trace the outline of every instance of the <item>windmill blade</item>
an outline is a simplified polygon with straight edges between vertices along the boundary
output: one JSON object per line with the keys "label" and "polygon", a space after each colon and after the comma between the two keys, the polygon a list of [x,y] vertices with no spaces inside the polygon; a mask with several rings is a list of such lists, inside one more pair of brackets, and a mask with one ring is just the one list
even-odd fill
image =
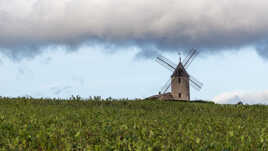
{"label": "windmill blade", "polygon": [[195,83],[190,80],[190,84],[196,91],[200,91],[202,89],[195,84]]}
{"label": "windmill blade", "polygon": [[198,55],[198,51],[195,49],[191,49],[190,52],[187,57],[183,60],[183,64],[186,69],[192,62],[194,58]]}
{"label": "windmill blade", "polygon": [[166,93],[169,88],[170,88],[171,84],[171,78],[170,78],[161,89],[160,93],[161,91],[161,95],[162,94]]}
{"label": "windmill blade", "polygon": [[187,69],[194,59],[198,54],[199,53],[196,49],[192,49],[192,51],[191,49],[189,54],[185,59],[184,61],[183,59],[183,64],[185,69]]}
{"label": "windmill blade", "polygon": [[182,62],[183,66],[185,64],[187,60],[189,60],[190,57],[194,50],[195,49],[190,49],[186,56]]}
{"label": "windmill blade", "polygon": [[190,83],[192,87],[199,91],[202,89],[203,85],[203,83],[199,81],[192,76],[190,76],[189,81],[190,79]]}
{"label": "windmill blade", "polygon": [[158,56],[155,60],[155,61],[164,67],[173,72],[176,68],[176,66],[173,62],[166,58],[162,56]]}
{"label": "windmill blade", "polygon": [[193,55],[188,63],[189,64],[187,64],[184,66],[186,70],[188,67],[189,67],[194,59],[195,57],[196,59],[196,57],[199,53],[197,50],[196,53]]}
{"label": "windmill blade", "polygon": [[202,88],[203,87],[203,83],[201,82],[191,75],[190,74],[190,79],[196,83]]}
{"label": "windmill blade", "polygon": [[172,67],[176,68],[177,66],[177,64],[176,64],[169,59],[161,55],[160,55],[157,57],[163,60],[167,63],[171,65]]}

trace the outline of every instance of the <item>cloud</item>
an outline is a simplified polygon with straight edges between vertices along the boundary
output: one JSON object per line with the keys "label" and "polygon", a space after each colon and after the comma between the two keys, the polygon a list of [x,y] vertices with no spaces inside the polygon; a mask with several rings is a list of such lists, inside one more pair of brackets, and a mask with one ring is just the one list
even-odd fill
{"label": "cloud", "polygon": [[133,46],[141,49],[140,56],[151,56],[147,55],[156,51],[176,51],[195,47],[206,53],[216,53],[223,50],[230,49],[238,49],[249,46],[254,46],[257,52],[264,58],[268,58],[268,20],[267,16],[268,12],[268,1],[262,0],[255,1],[247,0],[227,0],[223,1],[207,0],[190,0],[186,1],[182,0],[119,0],[47,0],[0,0],[0,42],[1,52],[12,58],[17,59],[25,57],[33,57],[38,54],[42,53],[42,49],[53,46],[64,46],[70,50],[75,50],[83,44],[92,45],[107,45],[117,47],[126,47]]}
{"label": "cloud", "polygon": [[242,100],[243,103],[252,104],[268,104],[268,90],[264,91],[254,92],[242,92],[236,91],[238,92],[229,92],[221,94],[217,96],[213,99],[216,103],[223,104],[235,104]]}

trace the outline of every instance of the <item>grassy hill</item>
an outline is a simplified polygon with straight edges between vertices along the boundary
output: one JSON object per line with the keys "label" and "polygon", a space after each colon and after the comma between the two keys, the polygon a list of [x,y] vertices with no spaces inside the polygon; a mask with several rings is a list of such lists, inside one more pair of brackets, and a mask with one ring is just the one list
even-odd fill
{"label": "grassy hill", "polygon": [[98,98],[83,101],[79,98],[73,98],[69,100],[43,99],[19,98],[0,98],[0,150],[105,150],[138,150],[142,151],[149,150],[209,150],[213,151],[217,150],[221,151],[256,150],[268,150],[268,106],[256,105],[219,105],[210,103],[168,102],[148,100],[149,101],[132,101],[122,100],[118,101],[112,100],[102,101]]}

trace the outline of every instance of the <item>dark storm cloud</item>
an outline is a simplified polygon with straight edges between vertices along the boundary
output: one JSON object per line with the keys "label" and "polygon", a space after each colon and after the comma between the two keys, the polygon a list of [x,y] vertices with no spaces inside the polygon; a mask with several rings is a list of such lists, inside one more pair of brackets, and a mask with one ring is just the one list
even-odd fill
{"label": "dark storm cloud", "polygon": [[181,0],[112,0],[46,0],[0,0],[0,46],[1,52],[15,59],[27,57],[33,57],[41,53],[43,49],[53,46],[65,46],[67,51],[75,50],[83,44],[90,45],[105,45],[112,48],[133,46],[141,49],[137,56],[147,57],[162,51],[171,51],[186,50],[193,47],[197,48],[206,53],[215,53],[225,50],[238,50],[243,47],[251,46],[255,47],[257,52],[264,58],[268,58],[268,28],[268,1],[260,0],[256,1],[244,0],[227,0],[223,1],[207,0],[202,0],[198,1],[192,0],[185,1]]}

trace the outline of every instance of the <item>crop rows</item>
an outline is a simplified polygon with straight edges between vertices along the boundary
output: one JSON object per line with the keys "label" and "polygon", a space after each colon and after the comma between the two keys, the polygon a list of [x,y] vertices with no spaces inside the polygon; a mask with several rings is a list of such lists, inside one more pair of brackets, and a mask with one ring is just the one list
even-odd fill
{"label": "crop rows", "polygon": [[0,150],[102,150],[106,151],[113,150],[138,150],[142,151],[149,150],[163,150],[167,151],[172,150],[202,150],[237,151],[268,150],[268,106],[260,105],[220,105],[208,103],[167,102],[153,100],[149,101],[109,100],[106,101],[97,99],[83,100],[79,98],[75,98],[67,100],[47,99],[17,98],[0,98]]}

